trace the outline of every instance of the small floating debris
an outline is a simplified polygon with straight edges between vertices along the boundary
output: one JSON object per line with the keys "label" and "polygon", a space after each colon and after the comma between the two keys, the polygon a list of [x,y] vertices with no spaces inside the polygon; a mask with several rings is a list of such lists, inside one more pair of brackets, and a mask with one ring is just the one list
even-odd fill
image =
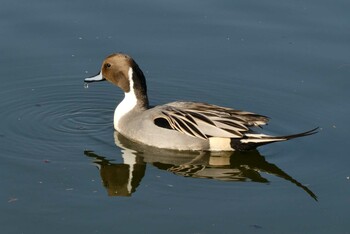
{"label": "small floating debris", "polygon": [[8,203],[10,203],[18,201],[18,198],[10,198],[8,201]]}
{"label": "small floating debris", "polygon": [[88,83],[84,83],[84,88],[87,89],[89,88]]}
{"label": "small floating debris", "polygon": [[346,179],[349,180],[350,180],[350,176],[347,176]]}
{"label": "small floating debris", "polygon": [[252,227],[250,228],[261,229],[262,229],[262,226],[255,224],[253,224],[248,226]]}

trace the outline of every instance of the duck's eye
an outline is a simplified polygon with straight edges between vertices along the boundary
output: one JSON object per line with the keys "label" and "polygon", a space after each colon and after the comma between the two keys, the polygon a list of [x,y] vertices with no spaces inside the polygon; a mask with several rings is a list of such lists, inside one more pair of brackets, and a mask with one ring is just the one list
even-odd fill
{"label": "duck's eye", "polygon": [[112,66],[111,65],[110,63],[106,63],[106,65],[104,65],[108,68]]}

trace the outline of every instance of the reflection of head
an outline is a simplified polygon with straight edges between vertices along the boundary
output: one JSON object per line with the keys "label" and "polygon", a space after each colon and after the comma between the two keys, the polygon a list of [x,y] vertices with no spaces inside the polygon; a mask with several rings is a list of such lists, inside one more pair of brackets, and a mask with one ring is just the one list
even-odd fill
{"label": "reflection of head", "polygon": [[103,183],[107,190],[109,196],[130,196],[135,191],[139,184],[145,173],[145,165],[141,165],[135,164],[136,165],[120,164],[111,164],[107,165],[101,165],[100,169],[100,173]]}
{"label": "reflection of head", "polygon": [[98,155],[90,151],[84,151],[85,155],[94,158],[94,162],[100,170],[100,175],[104,185],[107,190],[109,196],[131,196],[132,193],[136,191],[136,189],[139,185],[145,173],[146,168],[146,164],[141,161],[143,160],[136,160],[135,155],[128,155],[123,154],[124,163],[112,163],[104,157]]}

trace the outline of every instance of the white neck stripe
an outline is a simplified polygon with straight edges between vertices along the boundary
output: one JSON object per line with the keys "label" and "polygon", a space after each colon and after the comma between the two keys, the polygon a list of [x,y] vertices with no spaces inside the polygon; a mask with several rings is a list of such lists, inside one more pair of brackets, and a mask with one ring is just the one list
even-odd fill
{"label": "white neck stripe", "polygon": [[129,92],[125,93],[125,96],[121,103],[118,105],[115,111],[114,118],[114,128],[118,131],[120,130],[119,126],[119,122],[121,118],[135,107],[137,103],[137,99],[134,90],[134,83],[132,78],[133,76],[133,71],[132,67],[130,67],[128,73],[128,78],[129,82],[130,90]]}

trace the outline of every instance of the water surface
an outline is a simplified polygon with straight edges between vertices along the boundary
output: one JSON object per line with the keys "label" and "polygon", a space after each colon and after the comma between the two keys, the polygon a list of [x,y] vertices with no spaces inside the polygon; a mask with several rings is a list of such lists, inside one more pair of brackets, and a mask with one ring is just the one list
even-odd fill
{"label": "water surface", "polygon": [[[5,1],[0,8],[1,43],[0,140],[2,178],[0,182],[3,191],[0,195],[1,225],[3,233],[108,233],[112,232],[129,233],[255,233],[349,233],[349,159],[347,151],[347,119],[350,113],[348,106],[349,94],[350,55],[349,5],[347,1],[200,1],[101,1]],[[148,83],[150,100],[153,105],[178,100],[202,101],[246,110],[270,116],[272,121],[265,129],[267,133],[280,134],[294,133],[320,126],[321,130],[317,135],[292,141],[269,145],[249,153],[228,155],[186,154],[149,151],[124,141],[120,142],[112,123],[114,108],[123,97],[121,91],[107,83],[92,84],[86,89],[83,84],[83,78],[98,73],[103,57],[118,50],[132,55],[145,73]]]}

